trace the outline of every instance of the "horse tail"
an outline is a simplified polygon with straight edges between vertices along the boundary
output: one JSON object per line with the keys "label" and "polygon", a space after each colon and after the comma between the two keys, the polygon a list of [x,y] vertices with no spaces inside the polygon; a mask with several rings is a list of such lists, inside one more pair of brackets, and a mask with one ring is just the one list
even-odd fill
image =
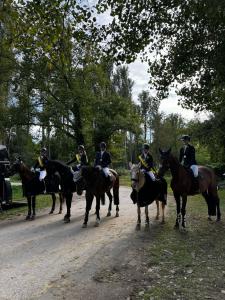
{"label": "horse tail", "polygon": [[119,176],[117,173],[115,176],[116,179],[113,186],[113,193],[114,201],[114,205],[119,205]]}

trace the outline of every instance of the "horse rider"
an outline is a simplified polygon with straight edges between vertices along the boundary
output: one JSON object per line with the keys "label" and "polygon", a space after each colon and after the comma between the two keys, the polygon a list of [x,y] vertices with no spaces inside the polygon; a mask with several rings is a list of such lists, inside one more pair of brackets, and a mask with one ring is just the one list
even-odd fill
{"label": "horse rider", "polygon": [[149,145],[145,143],[143,146],[142,153],[138,157],[139,160],[141,165],[140,169],[149,175],[152,180],[155,181],[156,179],[156,178],[153,172],[154,171],[153,162],[153,158],[149,151],[150,149]]}
{"label": "horse rider", "polygon": [[84,166],[88,165],[88,158],[86,153],[85,148],[83,145],[79,145],[78,148],[78,152],[73,159],[68,162],[67,161],[67,165],[69,165],[75,162],[77,163],[76,165],[72,167],[72,168],[74,172],[79,171],[82,166]]}
{"label": "horse rider", "polygon": [[47,160],[48,160],[47,149],[44,147],[43,147],[40,152],[40,155],[39,155],[35,164],[33,168],[32,167],[32,171],[38,169],[40,169],[39,180],[42,181],[43,181],[44,185],[44,193],[46,193],[46,187],[45,180],[44,180],[47,174],[46,170],[44,166],[44,161]]}
{"label": "horse rider", "polygon": [[184,167],[192,170],[195,179],[196,178],[197,180],[198,176],[198,168],[195,156],[195,150],[194,146],[190,144],[190,136],[188,135],[183,135],[181,138],[182,143],[183,141],[183,146],[180,150],[180,154],[179,159],[180,162]]}
{"label": "horse rider", "polygon": [[111,176],[109,169],[109,165],[110,165],[112,161],[111,162],[111,157],[110,153],[106,151],[106,144],[105,142],[101,142],[100,145],[100,152],[97,152],[96,155],[94,166],[96,167],[100,167],[103,171],[106,178],[109,178],[110,182],[111,180]]}

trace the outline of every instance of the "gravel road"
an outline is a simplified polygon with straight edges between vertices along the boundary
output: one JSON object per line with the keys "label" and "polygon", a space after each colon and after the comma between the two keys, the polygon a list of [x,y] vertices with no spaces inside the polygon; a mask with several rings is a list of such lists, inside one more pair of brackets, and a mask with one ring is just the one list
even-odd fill
{"label": "gravel road", "polygon": [[[107,205],[101,207],[101,223],[99,227],[94,227],[95,217],[92,210],[87,228],[83,230],[82,226],[85,204],[84,197],[75,195],[72,205],[72,215],[70,224],[63,224],[62,215],[48,215],[48,210],[39,211],[35,221],[24,221],[24,217],[18,217],[13,220],[4,221],[0,223],[0,259],[1,263],[0,276],[0,299],[30,299],[86,299],[127,299],[131,289],[120,284],[115,279],[112,270],[115,265],[119,267],[128,266],[132,269],[137,263],[134,256],[139,246],[149,238],[150,233],[143,230],[139,233],[135,232],[136,218],[136,207],[130,200],[130,189],[126,187],[120,187],[120,217],[115,219],[115,206],[111,217],[106,217]],[[151,221],[154,217],[156,209],[154,204],[149,208]],[[115,286],[110,285],[112,281]],[[101,282],[101,289],[98,288]],[[109,297],[109,288],[111,292]]]}

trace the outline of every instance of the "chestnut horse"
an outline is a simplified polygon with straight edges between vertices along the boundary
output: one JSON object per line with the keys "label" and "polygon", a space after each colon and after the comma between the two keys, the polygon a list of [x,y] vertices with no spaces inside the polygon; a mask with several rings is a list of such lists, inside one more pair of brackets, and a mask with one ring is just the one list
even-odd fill
{"label": "chestnut horse", "polygon": [[133,200],[134,204],[137,203],[137,210],[138,216],[136,228],[138,230],[140,230],[141,224],[141,207],[145,207],[145,214],[146,216],[145,225],[147,229],[149,226],[148,205],[149,205],[156,200],[157,210],[156,220],[160,219],[159,218],[159,201],[161,202],[162,208],[162,224],[165,220],[164,212],[167,201],[167,184],[164,178],[160,178],[159,180],[154,181],[150,178],[148,174],[144,173],[140,168],[140,164],[134,164],[130,163],[131,177],[132,182],[131,186],[133,190],[131,194],[131,199]]}
{"label": "chestnut horse", "polygon": [[207,203],[208,207],[208,218],[211,219],[211,216],[217,215],[217,221],[221,220],[220,205],[220,200],[218,196],[217,189],[216,177],[212,169],[202,166],[198,166],[199,171],[198,184],[197,189],[194,180],[193,175],[191,170],[187,169],[179,163],[178,159],[171,154],[171,148],[167,151],[163,151],[159,148],[160,154],[161,165],[159,171],[159,175],[163,176],[166,171],[170,169],[172,176],[171,185],[176,203],[177,216],[176,219],[175,228],[180,228],[180,222],[183,229],[186,227],[186,219],[185,221],[186,210],[187,196],[196,194],[201,193],[205,199]]}
{"label": "chestnut horse", "polygon": [[[100,199],[104,198],[104,194],[106,193],[110,201],[107,216],[111,216],[112,200],[114,197],[114,203],[116,206],[116,217],[120,216],[119,215],[119,176],[115,170],[110,169],[111,176],[111,180],[108,178],[106,178],[102,170],[98,168],[89,166],[81,167],[80,173],[82,180],[77,181],[78,190],[86,190],[86,209],[84,221],[83,228],[87,227],[89,212],[91,208],[94,197],[96,197],[96,221],[95,226],[99,226],[100,222]],[[113,198],[110,191],[113,188]]]}
{"label": "chestnut horse", "polygon": [[[35,212],[36,204],[36,196],[44,193],[45,188],[44,183],[39,180],[39,175],[33,172],[25,165],[21,159],[17,159],[15,163],[10,167],[10,175],[17,173],[19,174],[22,182],[22,186],[24,195],[27,199],[28,205],[28,213],[25,220],[34,220],[36,215],[36,210]],[[60,182],[60,178],[59,174],[53,174],[53,178],[47,177],[46,184],[47,190],[47,194],[51,194],[52,198],[52,207],[49,213],[50,214],[54,213],[55,207],[56,197],[55,193],[58,193],[60,201],[59,214],[62,214],[63,199],[62,195],[59,189]]]}

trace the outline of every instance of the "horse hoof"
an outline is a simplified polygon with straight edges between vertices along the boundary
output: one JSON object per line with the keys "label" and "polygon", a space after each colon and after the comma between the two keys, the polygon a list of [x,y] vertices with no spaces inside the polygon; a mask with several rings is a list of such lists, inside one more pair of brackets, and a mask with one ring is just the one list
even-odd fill
{"label": "horse hoof", "polygon": [[136,226],[136,230],[139,231],[141,228],[141,224],[137,224]]}
{"label": "horse hoof", "polygon": [[111,216],[111,212],[108,212],[107,215],[107,217],[110,217]]}
{"label": "horse hoof", "polygon": [[155,218],[155,220],[159,220],[159,216],[157,215]]}
{"label": "horse hoof", "polygon": [[208,216],[208,221],[212,221],[212,220],[211,216]]}
{"label": "horse hoof", "polygon": [[52,209],[49,213],[49,214],[53,214],[53,210]]}
{"label": "horse hoof", "polygon": [[116,212],[116,217],[119,217],[119,212]]}
{"label": "horse hoof", "polygon": [[161,223],[162,225],[165,224],[165,220],[162,220]]}
{"label": "horse hoof", "polygon": [[31,216],[29,215],[27,215],[25,219],[26,220],[30,220]]}
{"label": "horse hoof", "polygon": [[220,216],[219,218],[216,219],[216,222],[220,222],[221,220]]}
{"label": "horse hoof", "polygon": [[30,218],[31,221],[35,220],[35,215],[32,215]]}
{"label": "horse hoof", "polygon": [[58,214],[62,214],[62,213],[61,209],[58,213]]}
{"label": "horse hoof", "polygon": [[84,223],[82,226],[82,228],[87,228],[87,224]]}
{"label": "horse hoof", "polygon": [[70,218],[68,217],[64,217],[64,223],[70,223]]}
{"label": "horse hoof", "polygon": [[94,224],[95,227],[99,227],[100,223],[100,220],[97,219],[95,225]]}

